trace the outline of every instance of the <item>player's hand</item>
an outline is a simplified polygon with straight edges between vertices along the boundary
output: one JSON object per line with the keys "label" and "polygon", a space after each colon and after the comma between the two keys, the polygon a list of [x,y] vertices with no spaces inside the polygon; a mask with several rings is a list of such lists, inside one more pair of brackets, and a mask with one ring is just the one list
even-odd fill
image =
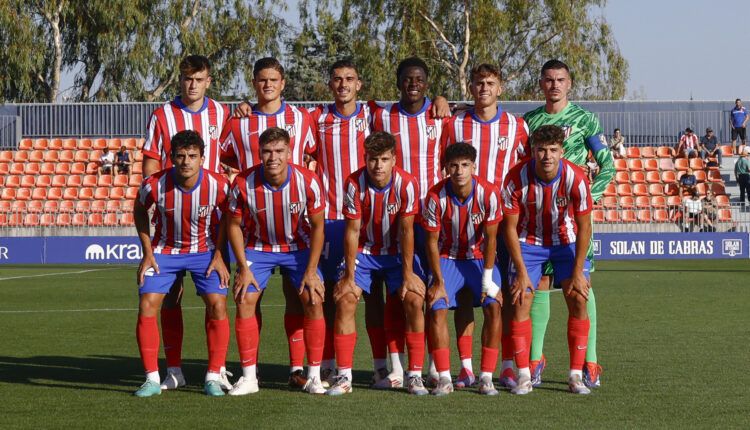
{"label": "player's hand", "polygon": [[228,270],[223,260],[220,255],[216,253],[213,258],[209,266],[206,273],[206,277],[210,276],[212,272],[216,271],[216,272],[219,277],[222,288],[227,288],[229,284],[230,280],[230,275]]}
{"label": "player's hand", "polygon": [[415,294],[424,299],[426,287],[422,281],[417,275],[412,272],[410,272],[405,274],[404,273],[402,286],[399,290],[399,295],[401,300],[404,300],[408,292],[411,292]]}
{"label": "player's hand", "polygon": [[445,288],[444,279],[433,279],[432,285],[427,292],[427,297],[428,307],[431,308],[437,301],[441,299],[445,299],[446,305],[450,306],[449,300]]}
{"label": "player's hand", "polygon": [[307,287],[310,295],[311,304],[315,305],[318,303],[323,303],[325,299],[325,287],[317,273],[317,270],[313,271],[306,271],[304,275],[297,294],[302,294]]}
{"label": "player's hand", "polygon": [[342,277],[336,284],[334,288],[333,297],[334,303],[336,303],[343,297],[348,294],[352,293],[358,302],[360,298],[362,290],[358,287],[356,285],[353,278],[349,277]]}
{"label": "player's hand", "polygon": [[149,269],[153,269],[157,275],[160,273],[158,265],[153,254],[149,252],[148,254],[144,254],[140,262],[139,267],[137,273],[137,283],[140,287],[144,284],[144,280],[145,274]]}
{"label": "player's hand", "polygon": [[503,302],[502,294],[500,294],[500,286],[496,284],[492,278],[493,270],[491,269],[485,269],[483,272],[482,281],[482,285],[481,302],[484,303],[484,300],[488,297],[496,300],[501,306]]}
{"label": "player's hand", "polygon": [[451,112],[450,107],[448,101],[444,96],[438,96],[433,100],[431,108],[430,106],[432,116],[439,118],[447,118],[451,116]]}
{"label": "player's hand", "polygon": [[252,112],[252,106],[248,103],[246,101],[242,101],[235,109],[233,112],[233,117],[236,118],[242,118],[249,117]]}
{"label": "player's hand", "polygon": [[574,272],[571,278],[569,283],[563,285],[563,292],[566,296],[571,297],[577,294],[584,298],[586,300],[588,300],[588,292],[590,287],[590,283],[583,274],[582,272]]}
{"label": "player's hand", "polygon": [[517,273],[514,280],[511,285],[510,294],[512,301],[512,305],[522,305],[524,298],[526,290],[534,291],[534,287],[531,282],[530,278],[528,277],[527,273],[523,272],[521,273]]}
{"label": "player's hand", "polygon": [[258,293],[260,290],[259,285],[252,272],[247,266],[240,266],[236,273],[233,287],[234,299],[236,303],[243,304],[245,296],[250,285],[253,285]]}

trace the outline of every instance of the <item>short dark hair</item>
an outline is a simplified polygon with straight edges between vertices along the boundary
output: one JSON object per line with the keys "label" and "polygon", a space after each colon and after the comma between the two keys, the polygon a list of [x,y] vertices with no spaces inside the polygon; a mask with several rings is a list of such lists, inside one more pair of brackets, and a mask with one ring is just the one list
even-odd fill
{"label": "short dark hair", "polygon": [[473,68],[470,73],[470,80],[473,81],[479,78],[483,78],[489,76],[493,76],[502,82],[502,74],[500,70],[495,66],[487,63],[483,63]]}
{"label": "short dark hair", "polygon": [[552,59],[544,63],[541,69],[540,76],[543,76],[546,71],[552,69],[552,70],[563,69],[567,71],[570,75],[570,70],[567,64],[557,59]]}
{"label": "short dark hair", "polygon": [[184,130],[175,134],[171,139],[171,155],[175,156],[180,149],[187,149],[193,147],[197,147],[202,157],[204,154],[205,146],[204,142],[199,133],[193,130]]}
{"label": "short dark hair", "polygon": [[401,61],[398,66],[396,72],[397,82],[399,82],[401,78],[401,74],[407,69],[413,67],[421,68],[424,72],[426,77],[430,76],[429,75],[429,71],[427,66],[425,62],[421,58],[417,57],[410,57]]}
{"label": "short dark hair", "polygon": [[369,155],[380,155],[386,152],[390,151],[395,153],[396,140],[391,134],[381,131],[371,133],[366,139],[364,143],[365,152]]}
{"label": "short dark hair", "polygon": [[270,127],[261,134],[259,138],[259,147],[269,143],[277,141],[284,141],[288,146],[290,142],[290,137],[287,131],[281,128],[277,127]]}
{"label": "short dark hair", "polygon": [[329,68],[329,76],[332,76],[335,70],[343,68],[348,68],[353,69],[359,76],[359,72],[357,67],[353,60],[349,59],[350,58],[346,58],[337,61],[332,64]]}
{"label": "short dark hair", "polygon": [[260,72],[265,69],[271,69],[275,70],[280,73],[282,79],[285,79],[285,72],[283,67],[277,59],[273,57],[265,57],[258,60],[254,63],[253,70],[253,78],[257,77]]}
{"label": "short dark hair", "polygon": [[182,60],[179,65],[180,74],[183,76],[192,75],[192,74],[206,70],[210,75],[211,68],[211,64],[208,58],[204,56],[200,55],[189,55]]}
{"label": "short dark hair", "polygon": [[533,132],[531,139],[532,145],[535,147],[540,146],[544,146],[552,144],[558,144],[562,145],[565,139],[565,132],[559,126],[553,125],[543,125]]}
{"label": "short dark hair", "polygon": [[741,100],[742,99],[738,98],[734,101],[736,102],[741,101]]}
{"label": "short dark hair", "polygon": [[619,128],[615,128],[614,131],[615,132],[621,131]]}
{"label": "short dark hair", "polygon": [[452,161],[458,159],[468,159],[473,162],[476,162],[477,152],[475,148],[470,144],[463,142],[458,142],[447,146],[444,156],[444,163],[447,164]]}

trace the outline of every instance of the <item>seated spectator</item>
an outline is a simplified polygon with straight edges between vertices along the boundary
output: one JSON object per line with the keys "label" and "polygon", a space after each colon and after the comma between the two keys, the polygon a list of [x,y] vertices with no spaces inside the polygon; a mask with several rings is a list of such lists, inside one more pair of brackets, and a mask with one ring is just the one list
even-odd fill
{"label": "seated spectator", "polygon": [[683,213],[685,218],[683,222],[684,232],[692,232],[695,226],[701,227],[703,211],[702,203],[696,191],[694,191],[690,196],[683,201],[684,208]]}
{"label": "seated spectator", "polygon": [[621,129],[617,128],[614,130],[614,134],[610,142],[610,148],[612,155],[616,158],[623,158],[626,156],[625,139],[622,135],[620,130]]}
{"label": "seated spectator", "polygon": [[591,151],[589,151],[586,165],[586,169],[588,176],[590,182],[592,182],[599,172],[599,164],[595,159]]}
{"label": "seated spectator", "polygon": [[697,137],[694,133],[692,129],[688,127],[685,132],[680,139],[676,149],[673,153],[673,158],[682,157],[689,158],[693,158],[699,156],[697,151],[699,142]]}
{"label": "seated spectator", "polygon": [[696,191],[697,183],[697,179],[692,168],[688,168],[685,174],[680,177],[679,183],[682,194],[692,195]]}
{"label": "seated spectator", "polygon": [[718,160],[719,168],[722,163],[722,155],[721,148],[718,142],[718,140],[711,127],[706,129],[706,136],[701,137],[700,141],[699,150],[699,154],[706,164],[708,164],[708,157],[716,157]]}
{"label": "seated spectator", "polygon": [[702,203],[703,207],[702,220],[703,227],[703,231],[710,232],[715,232],[716,230],[714,223],[718,217],[718,205],[714,193],[710,189],[706,191],[706,195],[703,199]]}
{"label": "seated spectator", "polygon": [[132,159],[130,153],[125,146],[121,146],[120,150],[115,154],[116,161],[117,173],[129,175],[130,171],[130,167],[132,163]]}
{"label": "seated spectator", "polygon": [[114,153],[110,152],[108,148],[105,147],[102,154],[99,159],[99,163],[98,172],[100,174],[113,174],[114,170],[113,168],[114,162]]}

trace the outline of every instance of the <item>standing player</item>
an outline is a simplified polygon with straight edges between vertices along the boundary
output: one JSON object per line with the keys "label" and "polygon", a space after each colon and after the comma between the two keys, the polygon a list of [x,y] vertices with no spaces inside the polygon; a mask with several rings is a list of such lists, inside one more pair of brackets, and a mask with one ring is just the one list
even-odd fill
{"label": "standing player", "polygon": [[[264,131],[272,127],[278,127],[286,131],[290,138],[291,163],[300,166],[304,166],[306,154],[312,151],[314,144],[314,137],[311,118],[307,110],[298,108],[287,103],[281,96],[285,86],[285,70],[277,59],[268,57],[257,60],[254,65],[252,82],[257,98],[257,105],[242,105],[250,108],[242,118],[232,118],[221,137],[223,160],[242,171],[252,167],[260,162],[260,153],[259,138]],[[302,370],[305,348],[303,333],[304,312],[286,273],[282,273],[283,277],[283,289],[287,304],[284,317],[285,328],[289,347],[290,365],[289,385],[293,387],[303,387],[306,383]]]}
{"label": "standing player", "polygon": [[511,330],[518,370],[518,385],[510,391],[521,396],[532,391],[528,349],[531,343],[532,322],[529,318],[533,293],[542,275],[542,268],[546,261],[551,262],[556,275],[561,282],[569,312],[567,329],[570,357],[569,390],[577,394],[589,394],[591,390],[583,383],[582,373],[588,341],[589,325],[586,303],[590,295],[589,275],[590,263],[586,256],[592,233],[590,213],[593,205],[586,173],[572,162],[562,159],[565,133],[561,128],[553,125],[546,125],[538,128],[532,135],[533,159],[523,161],[508,173],[503,191],[503,208],[505,217],[504,238],[512,260],[511,270],[512,284],[510,291],[514,312]]}
{"label": "standing player", "polygon": [[339,374],[335,384],[326,393],[330,395],[340,395],[352,392],[352,375],[353,355],[356,342],[356,327],[355,320],[356,306],[363,291],[369,297],[374,274],[385,280],[389,294],[394,295],[398,293],[403,303],[406,314],[406,343],[409,351],[408,388],[410,393],[418,395],[428,394],[421,377],[422,366],[424,359],[424,317],[423,310],[425,286],[415,272],[422,272],[414,255],[413,221],[419,210],[418,187],[413,177],[395,165],[395,139],[386,132],[375,132],[365,140],[366,166],[351,174],[347,179],[343,213],[347,218],[344,244],[345,252],[342,277],[335,287],[334,297],[336,301],[335,344]]}
{"label": "standing player", "polygon": [[[206,57],[198,55],[184,57],[179,66],[180,74],[179,78],[180,96],[152,112],[148,127],[148,134],[143,147],[143,172],[146,177],[172,166],[171,155],[171,138],[177,133],[184,130],[193,130],[199,133],[205,144],[205,153],[203,168],[211,172],[221,173],[219,137],[229,117],[229,110],[219,102],[206,97],[206,92],[211,83],[211,65]],[[174,389],[185,385],[185,381],[181,368],[181,357],[183,338],[183,325],[181,303],[184,275],[180,274],[164,300],[161,315],[162,334],[164,339],[164,347],[168,368],[167,375],[162,385],[162,389]],[[225,389],[233,387],[228,379],[229,373],[225,371],[222,363],[222,382]]]}
{"label": "standing player", "polygon": [[[136,335],[147,380],[134,395],[141,397],[148,397],[162,393],[158,365],[159,336],[156,315],[166,295],[181,272],[190,271],[198,293],[205,302],[208,321],[206,325],[209,359],[204,392],[211,396],[223,396],[221,369],[225,362],[230,332],[226,311],[226,292],[229,276],[221,251],[226,242],[224,226],[219,230],[217,243],[213,240],[212,229],[219,216],[227,207],[228,182],[223,177],[200,167],[204,160],[204,143],[196,131],[182,131],[173,136],[171,143],[171,166],[144,179],[134,209],[135,222],[143,250],[143,256],[138,271],[140,303]],[[154,205],[156,224],[153,241],[150,237],[148,211]]]}
{"label": "standing player", "polygon": [[[240,173],[235,179],[230,194],[230,218],[228,222],[228,237],[237,260],[238,270],[234,284],[234,295],[237,306],[235,327],[243,374],[229,395],[244,395],[259,391],[256,368],[259,333],[255,312],[256,304],[267,284],[273,269],[278,266],[287,274],[297,294],[286,299],[297,301],[304,311],[303,333],[308,361],[308,376],[303,390],[313,394],[321,394],[325,392],[320,380],[320,370],[325,332],[325,322],[322,309],[324,290],[317,267],[323,245],[324,223],[323,211],[325,207],[320,182],[310,170],[289,163],[291,158],[290,137],[286,131],[273,126],[262,133],[259,140],[261,163]],[[241,225],[244,221],[244,235]]]}
{"label": "standing player", "polygon": [[455,308],[457,292],[467,287],[473,294],[473,306],[483,306],[484,320],[482,335],[482,357],[479,392],[488,395],[498,395],[491,378],[497,363],[501,331],[500,296],[500,274],[495,265],[495,258],[498,223],[502,220],[499,190],[495,185],[475,175],[477,151],[471,144],[459,142],[446,147],[444,161],[446,172],[449,176],[430,189],[424,204],[423,225],[428,234],[427,247],[431,284],[428,293],[431,351],[439,377],[438,383],[431,393],[438,396],[448,394],[454,390],[450,374],[450,357],[447,321],[447,310]]}
{"label": "standing player", "polygon": [[[550,60],[543,65],[540,78],[540,87],[546,99],[545,105],[525,114],[524,118],[532,132],[542,125],[552,124],[561,127],[566,135],[563,146],[565,159],[585,169],[589,150],[600,168],[591,186],[591,193],[594,203],[600,199],[615,173],[614,162],[598,119],[594,114],[568,101],[568,93],[573,85],[568,66],[559,60]],[[546,363],[543,354],[544,337],[550,314],[549,293],[552,272],[552,268],[548,263],[531,309],[531,318],[533,322],[533,340],[531,348],[532,372],[532,379],[535,386],[541,385],[541,375]],[[592,289],[588,296],[587,306],[590,324],[589,342],[584,370],[584,382],[590,387],[600,386],[600,375],[602,370],[598,363],[596,346],[597,318],[595,297]],[[589,246],[587,258],[591,261],[593,270],[593,247]]]}
{"label": "standing player", "polygon": [[[488,64],[481,64],[471,70],[469,88],[474,100],[473,108],[457,114],[448,121],[442,135],[443,147],[460,142],[470,143],[476,150],[478,155],[475,163],[477,176],[501,188],[506,174],[520,159],[529,153],[528,144],[528,129],[524,120],[501,109],[498,105],[498,98],[502,92],[502,74],[495,66]],[[470,301],[466,303],[459,299],[454,315],[459,356],[461,360],[461,370],[455,385],[460,388],[474,384],[475,379],[472,368],[472,357],[474,318],[473,308]],[[503,370],[501,377],[501,385],[512,385],[514,376],[512,349],[509,333],[503,335]],[[498,265],[501,271],[506,270],[508,261],[503,241],[498,240]],[[506,333],[509,326],[509,306],[503,306],[503,328]],[[507,273],[500,273],[505,277]]]}

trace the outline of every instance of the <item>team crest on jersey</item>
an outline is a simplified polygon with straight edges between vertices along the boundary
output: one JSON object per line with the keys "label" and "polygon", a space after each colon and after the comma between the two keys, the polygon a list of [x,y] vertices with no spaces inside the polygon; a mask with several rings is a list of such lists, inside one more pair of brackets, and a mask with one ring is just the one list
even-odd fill
{"label": "team crest on jersey", "polygon": [[289,204],[289,209],[290,213],[295,214],[297,214],[301,212],[302,208],[302,203],[300,202],[293,202]]}
{"label": "team crest on jersey", "polygon": [[286,132],[289,134],[290,138],[293,138],[295,135],[295,128],[293,124],[289,124],[291,125],[286,125],[285,128]]}
{"label": "team crest on jersey", "polygon": [[472,214],[471,215],[471,220],[473,224],[477,225],[483,222],[484,214],[482,213],[474,213]]}
{"label": "team crest on jersey", "polygon": [[395,204],[388,204],[387,206],[387,210],[388,214],[392,215],[397,213],[398,209],[397,205]]}
{"label": "team crest on jersey", "polygon": [[365,131],[367,125],[364,119],[360,118],[356,118],[358,119],[355,119],[355,126],[357,130],[357,131],[361,132]]}
{"label": "team crest on jersey", "polygon": [[436,139],[437,137],[437,130],[436,126],[432,125],[428,125],[426,128],[427,134],[429,139]]}
{"label": "team crest on jersey", "polygon": [[507,149],[509,144],[509,140],[508,137],[499,137],[497,143],[499,147],[500,150],[505,150]]}
{"label": "team crest on jersey", "polygon": [[208,131],[209,129],[209,134],[210,138],[215,140],[219,138],[218,127],[215,125],[210,125]]}
{"label": "team crest on jersey", "polygon": [[573,126],[571,125],[563,125],[559,127],[563,130],[566,141],[569,138],[573,131]]}
{"label": "team crest on jersey", "polygon": [[198,211],[198,215],[200,218],[204,218],[208,217],[212,210],[212,206],[208,205],[206,206],[200,206]]}
{"label": "team crest on jersey", "polygon": [[559,207],[566,207],[568,204],[568,198],[564,196],[561,196],[556,198],[556,205]]}

